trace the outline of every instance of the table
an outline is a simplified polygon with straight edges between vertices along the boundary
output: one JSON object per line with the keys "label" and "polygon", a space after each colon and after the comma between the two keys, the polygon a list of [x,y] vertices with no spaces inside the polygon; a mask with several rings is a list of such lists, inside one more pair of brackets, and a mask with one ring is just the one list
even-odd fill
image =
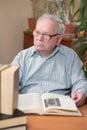
{"label": "table", "polygon": [[28,115],[28,130],[87,130],[87,104],[86,104],[83,106],[79,107],[79,108],[83,115],[82,117],[76,117],[60,116],[46,116],[32,115]]}

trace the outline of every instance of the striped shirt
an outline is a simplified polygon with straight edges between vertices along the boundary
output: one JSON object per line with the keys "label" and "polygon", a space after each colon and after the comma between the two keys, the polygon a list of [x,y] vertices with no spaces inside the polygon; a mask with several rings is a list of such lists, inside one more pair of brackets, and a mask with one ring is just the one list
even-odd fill
{"label": "striped shirt", "polygon": [[17,54],[17,55],[14,59],[11,64],[14,65],[18,65],[20,68],[20,77],[19,81],[20,85],[19,90],[20,93],[24,93],[37,92],[42,94],[43,93],[49,92],[67,95],[70,95],[71,92],[81,92],[85,94],[86,92],[85,93],[87,86],[87,80],[84,75],[84,73],[82,69],[83,64],[82,63],[75,51],[72,49],[62,45],[59,45],[49,57],[44,57],[36,50],[34,46],[31,47],[27,49],[23,50]]}

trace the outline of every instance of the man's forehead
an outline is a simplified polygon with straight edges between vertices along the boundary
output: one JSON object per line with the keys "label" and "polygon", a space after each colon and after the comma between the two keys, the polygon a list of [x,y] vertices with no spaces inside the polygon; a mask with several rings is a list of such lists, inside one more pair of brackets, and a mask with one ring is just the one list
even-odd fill
{"label": "man's forehead", "polygon": [[49,19],[44,18],[44,19],[39,20],[36,25],[36,29],[39,29],[40,27],[40,30],[45,30],[43,29],[48,30],[55,30],[56,26],[58,26],[58,24],[56,23],[57,22]]}

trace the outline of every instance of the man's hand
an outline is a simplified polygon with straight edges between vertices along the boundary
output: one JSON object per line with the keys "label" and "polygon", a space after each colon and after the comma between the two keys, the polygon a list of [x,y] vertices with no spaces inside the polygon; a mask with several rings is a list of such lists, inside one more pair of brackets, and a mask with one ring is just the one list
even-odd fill
{"label": "man's hand", "polygon": [[71,98],[73,99],[77,106],[80,106],[84,104],[85,102],[85,95],[79,92],[75,92],[71,94]]}

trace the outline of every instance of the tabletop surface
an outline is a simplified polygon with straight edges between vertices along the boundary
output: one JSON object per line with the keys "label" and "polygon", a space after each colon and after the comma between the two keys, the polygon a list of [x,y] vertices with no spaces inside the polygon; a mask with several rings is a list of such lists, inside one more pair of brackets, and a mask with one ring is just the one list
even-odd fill
{"label": "tabletop surface", "polygon": [[83,116],[82,117],[78,117],[64,116],[48,116],[32,115],[28,115],[28,130],[54,130],[52,129],[57,130],[87,130],[87,104],[86,104],[83,106],[79,107],[79,109],[81,112]]}

